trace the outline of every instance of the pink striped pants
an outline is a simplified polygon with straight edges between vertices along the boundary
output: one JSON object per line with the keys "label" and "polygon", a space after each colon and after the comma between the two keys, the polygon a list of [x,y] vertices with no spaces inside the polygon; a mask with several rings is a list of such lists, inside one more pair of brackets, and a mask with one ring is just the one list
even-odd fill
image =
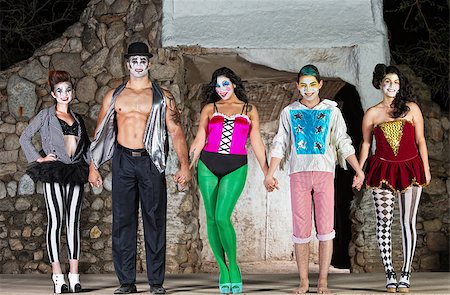
{"label": "pink striped pants", "polygon": [[307,171],[294,173],[290,175],[291,202],[293,221],[293,242],[298,244],[307,243],[312,239],[311,233],[312,229],[312,201],[314,201],[314,209],[315,223],[318,241],[332,240],[335,236],[334,225],[334,174],[331,172]]}

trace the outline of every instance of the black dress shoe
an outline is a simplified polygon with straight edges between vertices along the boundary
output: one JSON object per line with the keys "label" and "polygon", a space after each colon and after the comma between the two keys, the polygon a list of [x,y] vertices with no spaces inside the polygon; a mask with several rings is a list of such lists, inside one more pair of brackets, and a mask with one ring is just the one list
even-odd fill
{"label": "black dress shoe", "polygon": [[137,290],[135,284],[122,284],[119,288],[114,291],[114,294],[126,294],[137,293]]}
{"label": "black dress shoe", "polygon": [[150,288],[150,292],[156,294],[166,294],[166,289],[162,286],[151,286]]}

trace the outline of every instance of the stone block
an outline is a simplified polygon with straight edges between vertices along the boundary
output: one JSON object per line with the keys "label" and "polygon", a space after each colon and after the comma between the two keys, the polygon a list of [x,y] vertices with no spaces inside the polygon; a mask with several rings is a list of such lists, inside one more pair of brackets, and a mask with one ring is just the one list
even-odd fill
{"label": "stone block", "polygon": [[22,233],[22,237],[27,238],[31,237],[31,234],[32,230],[30,226],[26,226],[23,230]]}
{"label": "stone block", "polygon": [[6,199],[4,200],[0,200],[0,212],[11,212],[15,210],[14,206],[11,200]]}
{"label": "stone block", "polygon": [[35,188],[35,184],[33,180],[26,174],[24,174],[20,179],[18,187],[18,194],[21,195],[30,195],[34,194]]}
{"label": "stone block", "polygon": [[79,38],[70,38],[65,45],[62,50],[63,52],[80,53],[82,50],[83,49],[81,39]]}
{"label": "stone block", "polygon": [[33,257],[35,261],[38,261],[43,259],[44,255],[44,254],[43,250],[39,250],[35,252],[34,251]]}
{"label": "stone block", "polygon": [[20,239],[10,239],[9,242],[10,249],[13,251],[19,251],[23,249],[24,248],[22,242],[21,243]]}
{"label": "stone block", "polygon": [[447,192],[447,189],[446,184],[442,179],[438,178],[432,178],[430,184],[423,189],[423,192],[432,195],[441,195]]}
{"label": "stone block", "polygon": [[6,136],[4,143],[4,148],[6,151],[10,151],[15,150],[20,148],[19,137],[15,134],[10,134]]}
{"label": "stone block", "polygon": [[14,260],[9,260],[11,261],[8,261],[2,265],[2,273],[5,274],[19,274],[20,272],[20,270],[18,262]]}
{"label": "stone block", "polygon": [[34,59],[30,62],[24,67],[19,71],[19,75],[24,78],[39,85],[46,83],[46,82],[48,78],[48,72],[37,59]]}
{"label": "stone block", "polygon": [[441,122],[442,126],[444,129],[444,130],[448,131],[450,128],[450,122],[449,118],[448,118],[444,116],[444,117],[441,118]]}
{"label": "stone block", "polygon": [[102,233],[102,231],[97,227],[99,226],[93,226],[95,227],[91,228],[90,233],[90,238],[92,239],[96,239],[100,237]]}
{"label": "stone block", "polygon": [[108,72],[115,78],[122,78],[124,75],[124,69],[125,65],[123,57],[124,52],[124,48],[122,43],[118,43],[113,47],[112,47],[108,55],[108,57],[105,63],[105,66]]}
{"label": "stone block", "polygon": [[429,270],[434,270],[439,269],[440,263],[439,254],[435,253],[434,254],[424,255],[420,258],[420,269],[424,271]]}
{"label": "stone block", "polygon": [[[114,47],[114,46],[119,43],[123,48],[123,44],[120,44],[120,41],[122,41],[124,37],[125,33],[125,24],[121,21],[117,22],[115,22],[110,25],[108,30],[107,30],[105,38],[107,46],[110,48]],[[120,62],[123,63],[123,60]]]}
{"label": "stone block", "polygon": [[433,220],[424,221],[423,224],[424,230],[427,232],[437,232],[441,230],[442,224],[441,220],[437,219],[433,219]]}
{"label": "stone block", "polygon": [[8,133],[12,134],[15,133],[15,125],[7,123],[2,123],[4,124],[0,124],[0,133]]}
{"label": "stone block", "polygon": [[4,183],[5,182],[0,181],[0,199],[4,199],[7,195],[7,191],[6,186]]}
{"label": "stone block", "polygon": [[38,227],[34,229],[32,233],[32,236],[37,237],[42,236],[42,235],[44,232],[44,230],[40,227]]}
{"label": "stone block", "polygon": [[[36,51],[35,50],[34,56],[44,56],[42,55],[50,56],[61,52],[63,47],[67,40],[67,39],[63,37],[60,38],[59,38],[49,42],[40,48]],[[61,68],[56,68],[59,69]]]}
{"label": "stone block", "polygon": [[81,69],[82,63],[81,57],[79,53],[55,53],[51,59],[51,64],[53,68],[64,71],[68,72],[72,78],[80,78],[86,76]]}
{"label": "stone block", "polygon": [[86,75],[89,75],[94,77],[101,73],[109,52],[109,48],[104,48],[99,51],[88,58],[82,66],[81,69]]}
{"label": "stone block", "polygon": [[98,211],[102,209],[104,205],[104,201],[100,198],[96,198],[92,204],[91,203],[91,208],[94,210]]}
{"label": "stone block", "polygon": [[71,105],[71,109],[75,112],[81,115],[86,115],[88,113],[89,109],[89,105],[85,103],[76,103]]}
{"label": "stone block", "polygon": [[88,103],[86,102],[93,101],[95,98],[95,94],[97,90],[97,84],[95,79],[91,76],[86,76],[79,80],[76,86],[76,93],[77,99],[81,102]]}
{"label": "stone block", "polygon": [[21,230],[17,229],[11,229],[10,232],[10,238],[20,238],[21,236]]}
{"label": "stone block", "polygon": [[444,233],[438,232],[431,232],[426,234],[426,240],[427,248],[434,252],[444,252],[448,253],[449,251],[449,242],[448,238]]}
{"label": "stone block", "polygon": [[6,163],[17,162],[18,158],[18,150],[9,150],[5,151],[0,151],[0,163],[4,164]]}
{"label": "stone block", "polygon": [[8,81],[7,89],[8,99],[8,107],[10,114],[14,116],[18,120],[30,120],[35,114],[35,110],[37,102],[37,96],[35,91],[36,85],[33,83],[17,75],[12,75]]}

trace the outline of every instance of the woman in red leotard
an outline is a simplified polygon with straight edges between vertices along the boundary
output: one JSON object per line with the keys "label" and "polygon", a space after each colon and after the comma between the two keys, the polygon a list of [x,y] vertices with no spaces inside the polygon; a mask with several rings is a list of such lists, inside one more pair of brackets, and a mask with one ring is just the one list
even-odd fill
{"label": "woman in red leotard", "polygon": [[[423,186],[429,183],[431,179],[428,157],[428,153],[424,136],[424,128],[423,117],[419,107],[413,100],[407,78],[394,66],[387,66],[379,63],[375,68],[372,82],[375,88],[383,90],[383,100],[366,111],[362,124],[363,142],[360,154],[359,164],[362,168],[367,160],[373,136],[376,141],[376,153],[369,158],[367,170],[367,187],[371,189],[374,201],[377,218],[377,226],[376,230],[379,249],[386,273],[387,282],[386,287],[388,292],[397,292],[405,293],[409,292],[411,266],[414,255],[417,237],[415,224],[418,206]],[[394,201],[394,195],[398,198],[402,231],[403,253],[403,264],[401,276],[398,282],[392,263],[392,249],[391,226],[393,217]]]}

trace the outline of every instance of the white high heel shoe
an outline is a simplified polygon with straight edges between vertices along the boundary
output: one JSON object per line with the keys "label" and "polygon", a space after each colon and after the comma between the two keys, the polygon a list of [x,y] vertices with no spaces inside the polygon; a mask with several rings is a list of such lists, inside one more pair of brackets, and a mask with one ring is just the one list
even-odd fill
{"label": "white high heel shoe", "polygon": [[73,274],[69,272],[68,276],[70,288],[70,292],[74,293],[78,293],[82,291],[82,290],[79,278],[81,276],[78,274]]}
{"label": "white high heel shoe", "polygon": [[64,276],[63,274],[54,274],[53,273],[52,278],[54,285],[54,293],[59,294],[63,293],[67,293],[69,290],[68,286],[65,281]]}

